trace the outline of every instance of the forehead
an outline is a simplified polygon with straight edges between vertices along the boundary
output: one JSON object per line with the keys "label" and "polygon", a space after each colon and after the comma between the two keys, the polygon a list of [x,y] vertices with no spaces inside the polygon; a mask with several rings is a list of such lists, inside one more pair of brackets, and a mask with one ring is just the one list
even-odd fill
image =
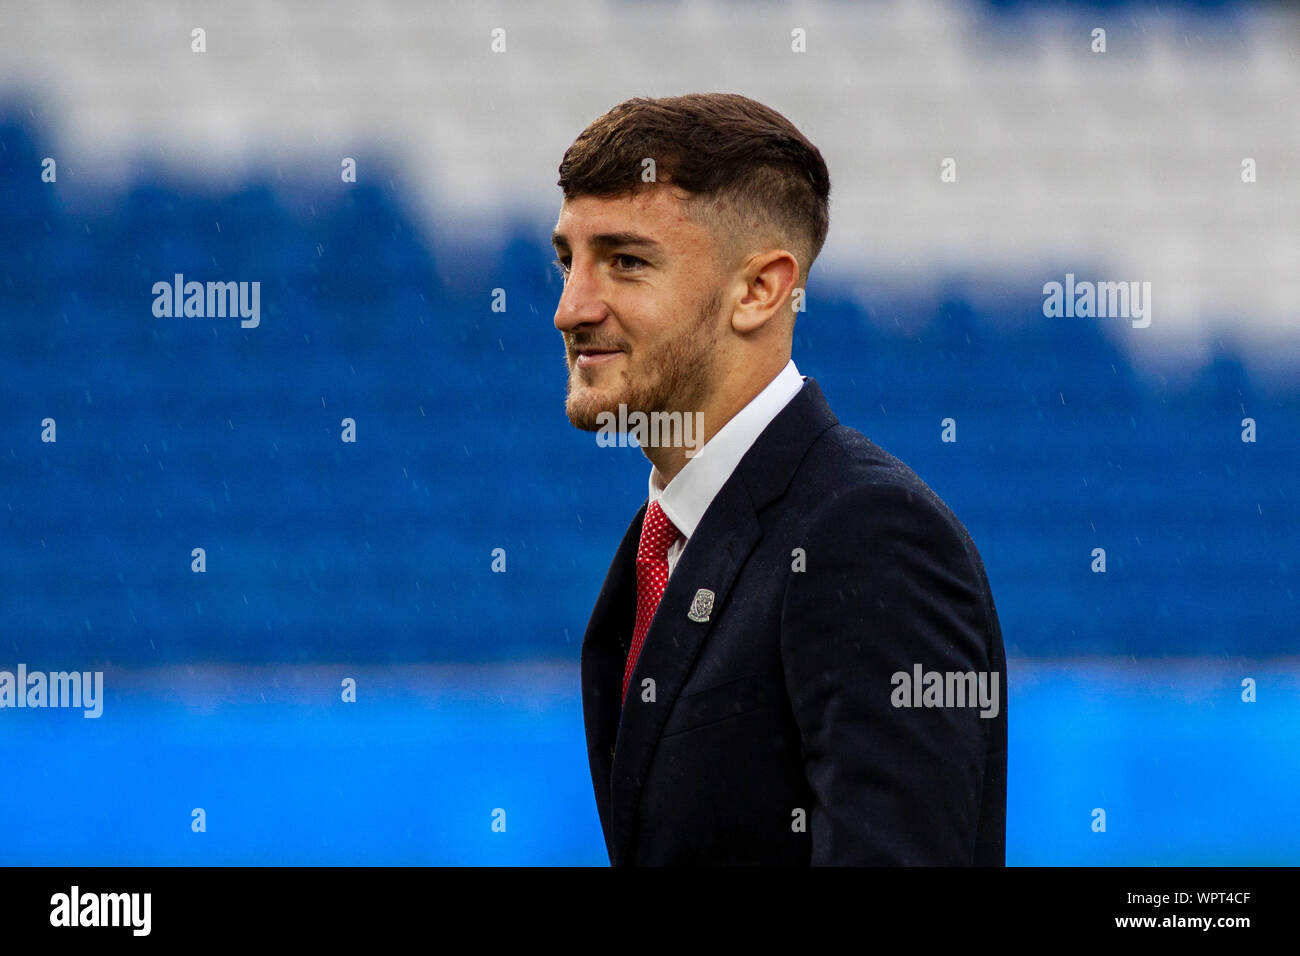
{"label": "forehead", "polygon": [[666,250],[686,252],[702,252],[712,245],[712,237],[706,228],[687,217],[681,199],[667,188],[660,187],[615,197],[581,196],[563,200],[555,231],[572,249],[587,245],[589,237],[625,232],[635,232],[656,241]]}

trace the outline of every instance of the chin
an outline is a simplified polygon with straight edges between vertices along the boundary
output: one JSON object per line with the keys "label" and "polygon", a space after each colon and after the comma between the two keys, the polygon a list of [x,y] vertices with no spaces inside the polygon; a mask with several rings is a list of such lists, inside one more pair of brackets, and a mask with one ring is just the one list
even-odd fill
{"label": "chin", "polygon": [[598,431],[602,425],[598,417],[603,413],[608,412],[617,415],[620,396],[603,393],[599,390],[587,386],[570,392],[566,400],[566,413],[570,421],[576,428],[586,431]]}

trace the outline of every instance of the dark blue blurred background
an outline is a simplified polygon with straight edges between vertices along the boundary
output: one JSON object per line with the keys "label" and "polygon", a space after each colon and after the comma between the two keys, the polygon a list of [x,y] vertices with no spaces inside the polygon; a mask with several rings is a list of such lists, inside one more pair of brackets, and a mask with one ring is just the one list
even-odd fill
{"label": "dark blue blurred background", "polygon": [[[32,131],[11,117],[0,126],[3,220],[2,327],[6,501],[4,620],[19,655],[54,648],[88,665],[345,661],[366,664],[571,657],[615,544],[645,495],[646,460],[635,449],[603,450],[564,417],[564,350],[552,320],[560,289],[546,231],[521,226],[501,252],[465,247],[461,261],[436,263],[393,191],[364,184],[305,193],[264,180],[229,195],[156,181],[133,184],[105,213],[88,217],[26,171],[40,167]],[[1270,393],[1254,388],[1228,344],[1192,387],[1145,388],[1095,322],[1063,319],[994,332],[954,278],[942,300],[853,301],[817,280],[795,330],[795,362],[821,384],[838,417],[909,463],[957,512],[982,550],[1014,655],[1262,656],[1291,651],[1297,613],[1295,569],[1300,560],[1300,446],[1276,437],[1298,433],[1300,388]],[[177,273],[196,280],[261,280],[261,325],[245,329],[236,318],[154,318],[152,285]],[[1041,317],[1040,290],[1007,285],[999,311]],[[1107,574],[1087,574],[1094,546],[1107,548]],[[40,420],[57,419],[58,444],[39,443]],[[207,548],[208,573],[190,573],[190,549]],[[925,333],[888,335],[880,328],[929,321]],[[1244,416],[1259,420],[1260,442],[1241,442]],[[939,442],[942,418],[958,420],[958,442]],[[508,573],[490,574],[491,551],[506,548]],[[340,442],[342,418],[356,419],[358,442]],[[490,310],[495,287],[507,290],[508,312]]]}

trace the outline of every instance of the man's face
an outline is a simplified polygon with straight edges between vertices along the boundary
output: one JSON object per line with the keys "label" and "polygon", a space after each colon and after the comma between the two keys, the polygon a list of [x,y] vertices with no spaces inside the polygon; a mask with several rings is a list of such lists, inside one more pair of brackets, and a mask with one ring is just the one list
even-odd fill
{"label": "man's face", "polygon": [[677,199],[665,188],[657,187],[619,198],[578,197],[563,203],[553,239],[566,280],[553,322],[564,338],[568,370],[567,415],[577,428],[594,432],[599,426],[597,415],[624,404],[629,412],[698,411],[713,387],[722,295],[713,236],[706,228],[686,218]]}

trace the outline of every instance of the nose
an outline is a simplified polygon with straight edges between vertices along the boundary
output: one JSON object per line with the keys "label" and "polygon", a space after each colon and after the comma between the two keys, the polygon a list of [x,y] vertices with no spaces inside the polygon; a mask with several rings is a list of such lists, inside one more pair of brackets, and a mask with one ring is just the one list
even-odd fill
{"label": "nose", "polygon": [[592,270],[579,267],[575,260],[571,265],[569,274],[566,278],[554,318],[554,325],[560,332],[568,332],[582,325],[599,323],[607,316],[607,309],[601,298],[598,281]]}

